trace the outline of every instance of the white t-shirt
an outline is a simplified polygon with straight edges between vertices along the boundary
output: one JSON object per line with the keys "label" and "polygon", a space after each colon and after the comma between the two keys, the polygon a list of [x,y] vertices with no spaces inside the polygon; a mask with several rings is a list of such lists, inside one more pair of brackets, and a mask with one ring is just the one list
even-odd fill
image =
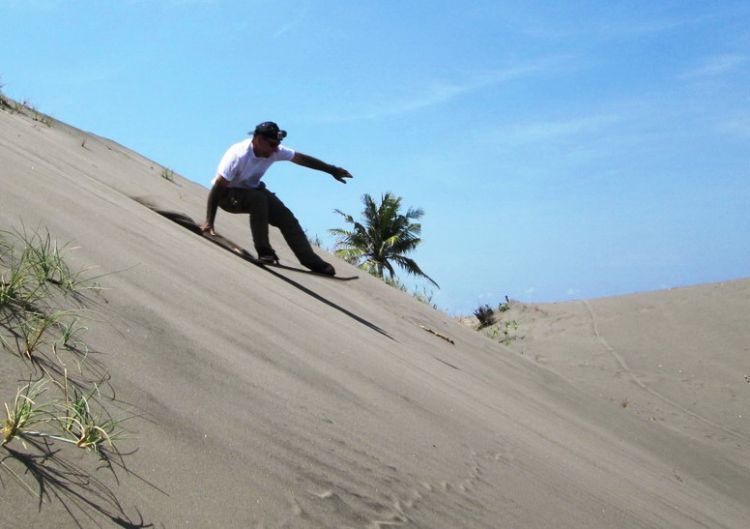
{"label": "white t-shirt", "polygon": [[212,184],[216,182],[217,177],[221,176],[229,181],[229,187],[254,189],[258,187],[262,177],[270,166],[277,161],[290,161],[296,152],[287,146],[279,145],[277,150],[268,158],[256,157],[252,148],[252,138],[231,145],[222,158],[217,169],[217,176],[213,179]]}

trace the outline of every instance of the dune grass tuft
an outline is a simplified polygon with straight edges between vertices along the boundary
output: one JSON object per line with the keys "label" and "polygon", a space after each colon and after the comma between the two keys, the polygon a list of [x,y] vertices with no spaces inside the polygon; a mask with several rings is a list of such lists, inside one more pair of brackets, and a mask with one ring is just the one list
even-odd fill
{"label": "dune grass tuft", "polygon": [[13,267],[0,273],[0,308],[6,307],[12,304],[23,304],[29,297],[28,283],[29,279],[28,271],[22,267]]}
{"label": "dune grass tuft", "polygon": [[4,446],[22,433],[31,426],[46,420],[47,416],[47,409],[42,405],[38,404],[38,399],[45,389],[45,381],[34,383],[30,382],[17,391],[12,407],[5,403],[5,418],[2,430],[2,440],[0,440],[0,446]]}
{"label": "dune grass tuft", "polygon": [[32,311],[27,311],[24,318],[20,322],[17,329],[20,331],[23,355],[31,360],[36,352],[53,329],[57,327],[60,321],[63,312],[57,311],[50,314]]}
{"label": "dune grass tuft", "polygon": [[160,174],[161,177],[166,180],[172,183],[175,183],[175,172],[171,169],[167,168],[163,168],[163,169]]}
{"label": "dune grass tuft", "polygon": [[73,397],[66,400],[63,410],[63,414],[60,420],[66,433],[72,437],[73,441],[79,448],[90,449],[97,451],[104,446],[114,449],[114,442],[123,435],[119,429],[120,422],[108,417],[103,419],[98,418],[91,410],[91,404],[94,395],[99,391],[95,385],[89,392],[84,393],[75,388],[72,389]]}
{"label": "dune grass tuft", "polygon": [[[111,404],[100,392],[100,384],[109,383],[110,378],[103,366],[89,358],[89,349],[82,337],[88,329],[82,321],[87,299],[82,293],[90,288],[99,289],[90,279],[86,269],[76,270],[70,267],[65,257],[68,246],[58,244],[48,231],[23,231],[0,231],[0,347],[23,359],[29,382],[18,388],[12,398],[3,403],[4,417],[0,434],[0,470],[8,473],[24,488],[39,497],[43,497],[46,484],[37,478],[30,480],[16,466],[45,465],[47,461],[61,461],[56,444],[66,444],[97,453],[106,462],[113,453],[122,458],[116,443],[124,437],[123,420],[114,418],[107,407]],[[71,354],[79,372],[71,379],[68,375],[67,360]]]}

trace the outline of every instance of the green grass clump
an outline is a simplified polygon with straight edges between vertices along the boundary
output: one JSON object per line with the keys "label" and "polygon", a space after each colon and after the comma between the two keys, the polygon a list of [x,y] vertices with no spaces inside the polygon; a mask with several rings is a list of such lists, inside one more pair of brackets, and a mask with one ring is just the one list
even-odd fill
{"label": "green grass clump", "polygon": [[47,337],[50,335],[52,330],[59,325],[63,312],[57,311],[51,314],[28,311],[20,322],[17,328],[20,332],[22,352],[26,358],[31,359]]}
{"label": "green grass clump", "polygon": [[405,293],[410,293],[412,297],[425,304],[430,306],[435,310],[439,310],[437,305],[433,303],[434,291],[428,289],[423,285],[420,291],[416,286],[410,292],[407,286],[395,276],[393,277],[387,277],[383,279],[385,283]]}
{"label": "green grass clump", "polygon": [[60,339],[62,346],[69,349],[82,350],[86,350],[87,348],[84,342],[78,338],[89,329],[80,324],[81,318],[74,315],[71,321],[65,321],[61,319],[56,323],[60,329]]}
{"label": "green grass clump", "polygon": [[[15,357],[23,360],[28,382],[19,387],[13,396],[0,405],[4,413],[0,430],[0,470],[8,473],[24,488],[42,499],[48,487],[64,486],[68,467],[57,444],[68,445],[97,453],[114,473],[113,467],[108,463],[114,454],[123,465],[117,442],[124,438],[123,421],[114,418],[108,408],[113,403],[99,392],[103,384],[109,385],[110,377],[101,364],[89,358],[89,350],[82,337],[87,330],[83,322],[85,306],[88,299],[84,294],[91,289],[99,290],[87,273],[70,267],[66,259],[67,245],[61,245],[46,231],[0,231],[0,348],[12,353],[1,358]],[[69,375],[71,357],[77,370]],[[45,482],[45,476],[53,476],[50,482]]]}
{"label": "green grass clump", "polygon": [[[0,310],[13,306],[22,308],[31,306],[52,296],[51,287],[56,287],[59,293],[67,295],[81,295],[88,290],[97,290],[98,286],[91,279],[86,277],[87,270],[73,271],[68,265],[63,255],[68,245],[59,246],[48,232],[41,233],[37,231],[29,233],[25,230],[14,232],[0,232],[0,306]],[[7,239],[15,241],[15,245],[9,243]]]}
{"label": "green grass clump", "polygon": [[60,247],[55,239],[53,239],[47,230],[43,233],[35,232],[29,234],[24,231],[18,234],[24,247],[22,258],[31,272],[35,273],[37,284],[51,284],[56,286],[65,294],[79,294],[86,290],[98,288],[90,279],[85,279],[87,269],[74,272],[68,265],[63,255],[69,249],[67,244]]}
{"label": "green grass clump", "polygon": [[496,340],[505,345],[509,345],[516,340],[524,338],[518,334],[520,323],[516,320],[506,320],[498,319],[499,314],[501,319],[504,312],[508,312],[511,308],[512,303],[509,297],[505,295],[505,302],[499,303],[496,312],[491,306],[487,304],[480,306],[473,312],[479,323],[476,330],[483,331],[490,338]]}
{"label": "green grass clump", "polygon": [[[120,442],[126,438],[123,422],[134,415],[128,412],[124,419],[123,403],[116,401],[110,375],[101,361],[91,355],[84,339],[90,292],[99,293],[101,289],[86,269],[73,268],[68,260],[69,244],[58,244],[47,230],[0,230],[0,362],[16,362],[16,366],[0,364],[0,483],[3,489],[11,481],[38,499],[39,504],[60,501],[76,526],[80,526],[79,515],[94,520],[100,516],[118,526],[149,527],[153,525],[130,517],[124,510],[116,494],[97,474],[107,468],[115,481],[119,481],[118,468],[130,474],[125,463],[127,455],[120,452]],[[83,464],[71,453],[80,449],[94,454],[99,463],[94,471],[89,464]],[[16,370],[20,371],[20,383],[9,379]]]}
{"label": "green grass clump", "polygon": [[5,418],[2,429],[2,438],[0,441],[0,446],[4,446],[15,438],[22,434],[28,428],[46,420],[47,412],[44,406],[38,404],[38,398],[44,391],[45,382],[30,383],[18,389],[12,407],[5,403]]}
{"label": "green grass clump", "polygon": [[77,388],[70,388],[66,378],[63,383],[64,396],[43,404],[41,398],[47,388],[47,380],[27,384],[18,390],[12,405],[5,403],[5,418],[1,432],[0,447],[4,446],[18,438],[25,439],[41,438],[72,444],[80,448],[99,452],[104,448],[116,451],[115,442],[124,435],[119,426],[121,422],[113,419],[104,411],[105,418],[101,419],[92,410],[95,394],[99,392],[97,385],[85,392]]}
{"label": "green grass clump", "polygon": [[84,292],[91,290],[98,291],[99,287],[88,277],[85,270],[75,271],[68,265],[64,256],[67,245],[59,245],[48,232],[29,232],[25,230],[10,232],[6,231],[0,232],[0,346],[13,349],[11,342],[17,347],[19,355],[32,360],[42,344],[59,343],[70,349],[85,350],[78,340],[84,329],[80,324],[79,309],[62,309],[58,307],[63,298],[71,298],[80,303],[84,298]]}
{"label": "green grass clump", "polygon": [[91,410],[91,404],[93,396],[99,389],[95,386],[87,394],[73,388],[73,398],[67,401],[63,408],[64,415],[60,419],[66,433],[70,436],[77,447],[97,451],[106,446],[113,449],[114,443],[122,434],[119,428],[120,421],[116,421],[109,417],[102,419],[98,418]]}
{"label": "green grass clump", "polygon": [[501,344],[508,345],[519,338],[518,331],[520,324],[517,320],[508,320],[493,324],[487,328],[486,332],[487,336],[493,339],[498,339]]}
{"label": "green grass clump", "polygon": [[172,183],[176,182],[175,181],[175,172],[169,168],[165,168],[161,171],[160,175],[162,178]]}
{"label": "green grass clump", "polygon": [[5,110],[12,111],[12,108],[10,100],[6,97],[2,91],[5,85],[1,82],[0,83],[0,110]]}
{"label": "green grass clump", "polygon": [[18,267],[13,267],[0,273],[0,309],[4,307],[8,307],[14,304],[21,306],[33,298],[33,291],[30,292],[28,286],[29,277],[28,272],[23,266]]}
{"label": "green grass clump", "polygon": [[2,93],[2,88],[5,86],[0,82],[0,110],[5,110],[14,114],[23,114],[38,122],[50,127],[52,126],[53,119],[49,116],[37,110],[37,109],[29,100],[25,100],[19,103],[8,97]]}

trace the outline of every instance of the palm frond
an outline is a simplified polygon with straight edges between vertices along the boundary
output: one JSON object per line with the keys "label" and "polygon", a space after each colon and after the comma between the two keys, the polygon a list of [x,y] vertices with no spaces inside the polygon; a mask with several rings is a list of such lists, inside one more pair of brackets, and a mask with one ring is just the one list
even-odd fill
{"label": "palm frond", "polygon": [[438,288],[440,288],[438,284],[429,276],[421,270],[421,269],[413,259],[404,256],[400,256],[395,259],[396,263],[410,274],[418,277],[422,277],[428,280]]}
{"label": "palm frond", "polygon": [[342,216],[345,222],[351,225],[351,229],[334,228],[328,231],[337,238],[335,254],[373,275],[382,278],[386,270],[393,280],[396,274],[393,264],[397,265],[409,274],[425,278],[439,288],[436,282],[421,270],[414,260],[405,255],[414,250],[421,242],[421,224],[415,221],[424,215],[422,208],[409,208],[405,215],[400,213],[402,199],[389,191],[380,195],[380,202],[376,203],[372,196],[366,193],[362,197],[363,208],[360,220],[355,220],[353,216],[337,209],[333,211]]}

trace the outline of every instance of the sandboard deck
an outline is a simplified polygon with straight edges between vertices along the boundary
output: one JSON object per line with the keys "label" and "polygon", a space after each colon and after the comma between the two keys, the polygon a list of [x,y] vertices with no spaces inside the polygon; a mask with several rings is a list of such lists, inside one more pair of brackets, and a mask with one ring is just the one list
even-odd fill
{"label": "sandboard deck", "polygon": [[207,239],[228,251],[261,268],[270,267],[313,275],[330,279],[341,281],[348,281],[358,279],[358,276],[332,276],[315,272],[307,269],[299,268],[278,263],[272,264],[260,262],[256,257],[236,243],[217,233],[213,235],[203,232],[198,224],[191,218],[183,213],[161,210],[151,207],[148,208],[174,222],[200,236]]}

